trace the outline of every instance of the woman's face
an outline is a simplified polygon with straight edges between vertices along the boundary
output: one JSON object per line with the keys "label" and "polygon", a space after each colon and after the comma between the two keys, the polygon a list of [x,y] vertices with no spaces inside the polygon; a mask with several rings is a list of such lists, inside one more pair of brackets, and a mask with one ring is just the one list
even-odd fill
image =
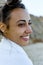
{"label": "woman's face", "polygon": [[31,25],[30,15],[28,13],[25,9],[17,8],[18,9],[14,9],[11,13],[11,19],[9,21],[9,28],[8,33],[9,31],[8,37],[9,39],[15,42],[20,45],[27,45],[29,42],[29,37],[32,32]]}

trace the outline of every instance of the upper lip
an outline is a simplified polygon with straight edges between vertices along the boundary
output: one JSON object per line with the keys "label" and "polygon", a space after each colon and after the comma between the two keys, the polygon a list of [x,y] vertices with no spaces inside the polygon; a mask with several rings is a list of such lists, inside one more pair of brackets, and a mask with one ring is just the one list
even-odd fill
{"label": "upper lip", "polygon": [[29,38],[29,34],[28,36],[20,36],[24,38]]}
{"label": "upper lip", "polygon": [[30,36],[30,34],[28,35],[20,36],[22,37],[26,37]]}
{"label": "upper lip", "polygon": [[27,38],[30,36],[24,36],[24,39],[26,37]]}

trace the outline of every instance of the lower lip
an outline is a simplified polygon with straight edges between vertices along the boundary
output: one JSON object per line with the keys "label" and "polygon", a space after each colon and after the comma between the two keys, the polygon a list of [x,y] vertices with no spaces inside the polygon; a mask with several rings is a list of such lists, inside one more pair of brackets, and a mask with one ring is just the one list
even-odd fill
{"label": "lower lip", "polygon": [[22,40],[27,41],[30,39],[28,38],[21,38]]}

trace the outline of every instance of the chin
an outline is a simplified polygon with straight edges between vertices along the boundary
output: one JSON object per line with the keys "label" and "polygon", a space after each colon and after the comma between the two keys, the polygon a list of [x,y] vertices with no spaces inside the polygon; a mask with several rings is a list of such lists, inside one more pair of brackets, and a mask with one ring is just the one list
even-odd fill
{"label": "chin", "polygon": [[21,43],[20,45],[22,46],[26,46],[29,45],[29,41],[28,43],[23,42],[25,43]]}

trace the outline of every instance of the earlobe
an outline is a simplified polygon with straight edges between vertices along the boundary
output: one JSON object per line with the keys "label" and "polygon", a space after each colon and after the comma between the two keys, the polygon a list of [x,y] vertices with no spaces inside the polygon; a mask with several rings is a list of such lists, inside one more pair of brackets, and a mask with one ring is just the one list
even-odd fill
{"label": "earlobe", "polygon": [[4,23],[0,22],[0,30],[3,32],[5,32],[6,28],[6,25]]}

